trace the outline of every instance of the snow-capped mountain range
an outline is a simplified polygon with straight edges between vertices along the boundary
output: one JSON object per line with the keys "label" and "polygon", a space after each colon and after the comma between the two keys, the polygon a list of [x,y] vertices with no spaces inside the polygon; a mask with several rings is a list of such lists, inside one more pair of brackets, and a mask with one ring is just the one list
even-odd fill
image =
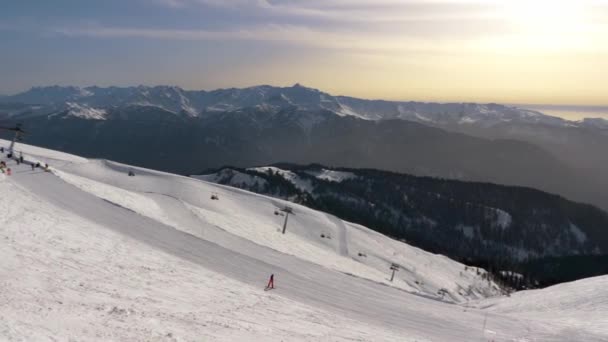
{"label": "snow-capped mountain range", "polygon": [[220,89],[211,91],[197,90],[187,90],[174,86],[96,87],[53,86],[45,87],[35,87],[27,91],[11,96],[0,98],[2,102],[20,103],[39,106],[34,108],[30,106],[11,111],[4,111],[4,115],[11,116],[28,113],[48,114],[59,111],[67,110],[68,115],[97,120],[105,119],[105,111],[110,108],[133,106],[157,107],[173,113],[190,117],[198,117],[220,112],[232,112],[250,108],[268,111],[278,111],[285,108],[296,108],[302,111],[327,111],[342,116],[352,116],[367,120],[377,120],[400,119],[435,125],[473,125],[490,126],[502,123],[516,123],[539,124],[564,127],[588,127],[608,129],[608,121],[600,118],[586,119],[579,121],[571,121],[532,110],[496,104],[402,102],[398,101],[366,100],[343,96],[333,96],[319,90],[297,84],[291,87],[277,87],[266,85],[243,88]]}

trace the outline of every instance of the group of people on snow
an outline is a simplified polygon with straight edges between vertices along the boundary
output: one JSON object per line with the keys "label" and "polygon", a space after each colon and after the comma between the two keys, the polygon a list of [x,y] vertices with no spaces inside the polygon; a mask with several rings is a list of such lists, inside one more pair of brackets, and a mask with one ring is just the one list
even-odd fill
{"label": "group of people on snow", "polygon": [[[19,157],[15,157],[14,154],[9,151],[6,158],[14,159],[17,165],[26,162],[23,156],[23,152],[20,152]],[[39,162],[33,163],[35,162],[29,162],[29,163],[33,172],[37,168],[41,168],[48,173],[50,171],[48,163],[45,163],[43,167]],[[10,176],[12,171],[10,167],[8,167],[6,163],[3,159],[0,163],[0,172],[4,173]],[[0,146],[0,153],[5,153],[5,148]]]}

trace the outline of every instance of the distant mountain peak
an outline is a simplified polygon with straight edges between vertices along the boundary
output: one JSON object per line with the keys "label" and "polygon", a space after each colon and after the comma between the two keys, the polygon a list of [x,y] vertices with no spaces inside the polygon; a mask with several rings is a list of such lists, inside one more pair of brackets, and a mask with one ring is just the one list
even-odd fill
{"label": "distant mountain peak", "polygon": [[305,86],[300,83],[296,83],[290,88],[303,89],[315,92],[321,92],[321,91],[315,88]]}

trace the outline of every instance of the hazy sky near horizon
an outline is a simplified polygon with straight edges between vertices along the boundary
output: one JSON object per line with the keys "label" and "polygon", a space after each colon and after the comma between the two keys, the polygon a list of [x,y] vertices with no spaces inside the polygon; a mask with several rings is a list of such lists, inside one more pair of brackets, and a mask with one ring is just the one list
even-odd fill
{"label": "hazy sky near horizon", "polygon": [[479,101],[483,102],[608,105],[608,1],[597,0],[131,0],[5,1],[0,12],[0,93],[11,94],[36,85],[104,85],[169,84],[191,89],[210,89],[261,84],[290,85],[297,82],[332,93],[367,98],[434,101]]}

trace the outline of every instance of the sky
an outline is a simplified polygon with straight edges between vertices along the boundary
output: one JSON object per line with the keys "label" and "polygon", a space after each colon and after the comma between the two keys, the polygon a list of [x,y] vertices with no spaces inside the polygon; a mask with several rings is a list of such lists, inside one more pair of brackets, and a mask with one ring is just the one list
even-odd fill
{"label": "sky", "polygon": [[486,102],[592,106],[608,106],[608,0],[189,0],[9,0],[3,2],[0,16],[0,94],[12,94],[34,86],[55,85],[177,85],[187,89],[210,89],[268,84],[282,86],[299,83],[338,95],[397,100]]}

